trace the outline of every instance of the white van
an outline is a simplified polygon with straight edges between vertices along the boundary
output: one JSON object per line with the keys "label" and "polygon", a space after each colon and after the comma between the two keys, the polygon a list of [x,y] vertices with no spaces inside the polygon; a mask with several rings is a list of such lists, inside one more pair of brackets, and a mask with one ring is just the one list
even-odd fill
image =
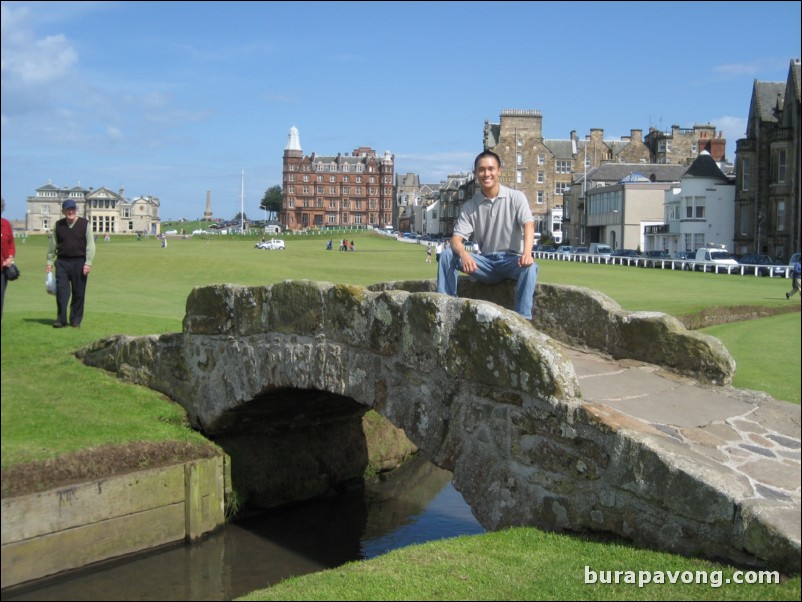
{"label": "white van", "polygon": [[610,257],[613,251],[613,249],[609,245],[602,243],[591,243],[589,247],[589,253],[591,254],[605,256]]}
{"label": "white van", "polygon": [[709,246],[697,249],[695,259],[697,263],[694,266],[696,270],[718,272],[733,273],[739,269],[739,264],[726,249],[723,245]]}

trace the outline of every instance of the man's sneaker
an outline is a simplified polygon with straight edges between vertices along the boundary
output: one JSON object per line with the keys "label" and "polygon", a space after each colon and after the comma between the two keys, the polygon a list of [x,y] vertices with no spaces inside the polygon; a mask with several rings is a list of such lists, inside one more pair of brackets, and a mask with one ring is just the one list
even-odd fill
{"label": "man's sneaker", "polygon": [[790,297],[790,295],[787,291],[785,294],[787,301]]}
{"label": "man's sneaker", "polygon": [[57,321],[53,323],[53,327],[56,328],[64,328],[65,326],[65,324],[59,321]]}

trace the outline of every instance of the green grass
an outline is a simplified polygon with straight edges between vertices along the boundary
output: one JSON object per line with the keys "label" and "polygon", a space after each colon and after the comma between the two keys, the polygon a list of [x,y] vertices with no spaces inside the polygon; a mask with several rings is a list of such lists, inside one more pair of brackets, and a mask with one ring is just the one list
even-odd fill
{"label": "green grass", "polygon": [[[795,578],[771,585],[725,583],[734,579],[736,568],[670,554],[640,550],[621,543],[592,541],[584,538],[544,532],[528,528],[516,528],[479,536],[461,537],[407,547],[370,560],[350,563],[338,568],[286,580],[272,587],[252,592],[238,600],[799,600],[800,578]],[[600,571],[630,571],[636,583],[626,583],[627,576],[622,573],[618,584],[599,583]],[[668,571],[693,576],[707,583],[669,583]],[[645,571],[656,581],[658,573],[665,576],[665,584],[636,585],[638,578],[646,579]],[[585,583],[586,567],[589,582],[596,576],[596,583]]]}
{"label": "green grass", "polygon": [[[8,285],[2,327],[2,466],[52,459],[67,452],[132,441],[205,441],[186,425],[183,410],[154,391],[124,383],[102,371],[84,366],[73,356],[76,349],[112,334],[144,335],[180,331],[187,296],[193,287],[216,283],[264,285],[287,279],[306,279],[366,285],[382,281],[434,278],[437,264],[425,264],[425,247],[374,235],[349,233],[356,243],[357,253],[325,252],[326,236],[285,236],[286,251],[263,251],[252,248],[258,238],[214,237],[187,239],[171,238],[165,250],[156,241],[114,236],[109,243],[100,240],[88,288],[86,314],[82,329],[52,329],[56,300],[44,291],[46,237],[34,236],[18,244],[17,257],[23,277]],[[412,547],[373,560],[288,582],[251,599],[791,599],[799,599],[799,578],[780,586],[692,587],[585,586],[581,583],[582,567],[627,569],[682,567],[716,570],[724,567],[683,558],[523,529]],[[576,285],[601,290],[629,310],[652,310],[680,316],[714,306],[788,306],[784,293],[790,288],[788,280],[742,277],[560,262],[540,260],[540,281]],[[800,400],[800,313],[705,329],[725,342],[738,363],[734,385],[759,390],[798,404]]]}

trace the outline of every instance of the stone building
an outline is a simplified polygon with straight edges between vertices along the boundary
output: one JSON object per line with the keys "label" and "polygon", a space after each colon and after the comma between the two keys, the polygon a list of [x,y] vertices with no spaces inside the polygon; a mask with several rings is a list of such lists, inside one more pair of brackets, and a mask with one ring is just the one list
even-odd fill
{"label": "stone building", "polygon": [[736,189],[734,246],[737,254],[762,253],[786,259],[800,250],[800,233],[802,229],[800,214],[800,131],[800,87],[802,83],[799,58],[791,61],[786,83],[754,81],[747,125],[746,137],[736,142]]}
{"label": "stone building", "polygon": [[499,123],[484,122],[484,149],[493,151],[502,158],[502,184],[523,191],[528,199],[536,221],[536,231],[548,236],[560,228],[558,216],[563,213],[563,196],[571,186],[574,175],[609,161],[623,161],[632,162],[649,159],[649,152],[642,139],[642,130],[631,130],[631,135],[620,140],[604,140],[604,129],[592,129],[589,136],[581,141],[573,130],[569,139],[547,139],[543,137],[541,112],[537,110],[507,109],[501,111]]}
{"label": "stone building", "polygon": [[282,208],[279,218],[282,225],[291,230],[301,230],[309,228],[367,226],[382,227],[393,222],[394,198],[394,156],[387,150],[381,158],[372,148],[360,147],[351,153],[323,156],[303,154],[297,128],[291,127],[283,157],[283,191]]}
{"label": "stone building", "polygon": [[396,209],[396,219],[393,223],[397,225],[400,232],[417,232],[421,228],[416,228],[414,207],[421,207],[421,186],[418,174],[412,173],[396,174],[395,185]]}
{"label": "stone building", "polygon": [[650,153],[649,162],[660,164],[682,164],[689,165],[703,152],[707,152],[715,162],[720,163],[725,161],[726,141],[713,125],[695,125],[691,128],[682,128],[678,125],[672,125],[670,132],[661,131],[655,128],[651,128],[644,142]]}
{"label": "stone building", "polygon": [[79,216],[85,217],[91,224],[95,234],[128,234],[143,233],[156,235],[160,233],[159,199],[151,196],[126,199],[123,189],[116,193],[105,187],[96,189],[77,186],[71,188],[55,186],[49,183],[36,189],[36,194],[27,198],[26,229],[30,232],[46,232],[51,230],[56,221],[63,217],[61,210],[62,203],[69,198],[76,202]]}

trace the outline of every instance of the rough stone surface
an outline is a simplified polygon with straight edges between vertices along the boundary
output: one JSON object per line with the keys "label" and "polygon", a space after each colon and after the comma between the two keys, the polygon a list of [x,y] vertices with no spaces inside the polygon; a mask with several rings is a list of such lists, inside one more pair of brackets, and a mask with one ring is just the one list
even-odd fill
{"label": "rough stone surface", "polygon": [[[192,424],[213,438],[247,436],[266,449],[265,461],[276,474],[291,458],[286,448],[277,459],[269,452],[278,433],[300,451],[309,435],[341,423],[348,429],[368,406],[404,430],[409,439],[434,463],[453,472],[455,484],[485,529],[529,524],[544,528],[614,532],[649,547],[799,572],[799,522],[782,522],[787,509],[799,512],[799,491],[793,500],[763,496],[749,475],[731,470],[710,455],[678,426],[641,418],[602,402],[584,400],[574,366],[562,345],[513,312],[493,302],[466,298],[452,298],[430,292],[431,282],[380,285],[371,289],[305,281],[288,281],[268,287],[213,286],[194,290],[188,300],[183,333],[152,337],[110,337],[80,350],[82,360],[168,394],[187,409]],[[708,337],[691,336],[663,317],[602,310],[604,303],[595,295],[580,301],[581,289],[566,291],[539,286],[536,322],[573,345],[584,334],[605,353],[636,345],[639,336],[658,338],[670,347],[658,363],[712,382],[727,382],[735,366],[725,349]],[[358,436],[325,463],[314,453],[303,462],[310,479],[328,485],[365,461]],[[743,464],[755,458],[749,449],[731,455]],[[751,422],[770,423],[779,417],[768,411]],[[334,451],[336,436],[320,447],[323,455]],[[694,369],[678,359],[687,353],[696,358]],[[789,441],[799,440],[798,425],[787,434]],[[564,310],[556,300],[573,305]],[[792,450],[786,441],[776,446]]]}
{"label": "rough stone surface", "polygon": [[[680,374],[691,376],[713,384],[731,384],[736,365],[733,359],[722,343],[716,338],[686,329],[676,318],[657,312],[631,312],[623,310],[615,301],[600,292],[581,287],[565,285],[537,284],[533,324],[538,329],[556,339],[572,345],[604,352],[615,358],[629,358],[665,367]],[[514,306],[514,280],[488,285],[461,275],[458,285],[459,297],[488,300],[511,310]],[[418,292],[436,290],[436,281],[428,280],[383,283],[372,286],[372,290],[391,289]]]}

